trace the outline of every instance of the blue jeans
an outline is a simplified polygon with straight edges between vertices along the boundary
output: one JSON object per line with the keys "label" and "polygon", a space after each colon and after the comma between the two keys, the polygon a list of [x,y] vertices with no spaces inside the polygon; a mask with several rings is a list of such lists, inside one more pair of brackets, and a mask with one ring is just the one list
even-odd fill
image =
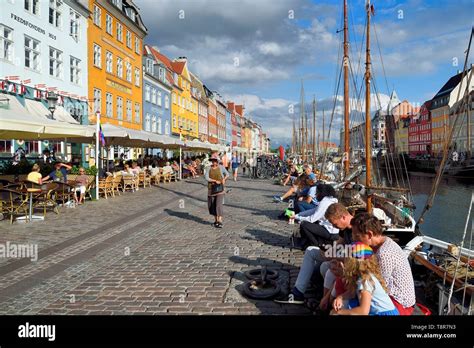
{"label": "blue jeans", "polygon": [[295,213],[298,213],[315,208],[317,206],[313,203],[308,203],[305,201],[297,201],[295,209]]}

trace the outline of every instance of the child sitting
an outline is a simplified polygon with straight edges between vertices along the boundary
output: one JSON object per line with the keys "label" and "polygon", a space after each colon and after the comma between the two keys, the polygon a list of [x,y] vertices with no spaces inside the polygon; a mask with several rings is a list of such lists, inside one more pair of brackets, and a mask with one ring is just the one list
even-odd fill
{"label": "child sitting", "polygon": [[381,275],[376,256],[374,254],[372,249],[367,245],[360,242],[352,243],[352,257],[347,258],[344,263],[343,278],[346,292],[341,295],[337,296],[333,303],[332,315],[400,315],[387,293],[387,289],[384,281]]}

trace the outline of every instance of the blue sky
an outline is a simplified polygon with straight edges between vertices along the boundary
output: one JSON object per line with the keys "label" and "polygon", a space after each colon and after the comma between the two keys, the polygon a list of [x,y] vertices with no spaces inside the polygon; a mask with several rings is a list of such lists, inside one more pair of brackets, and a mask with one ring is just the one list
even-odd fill
{"label": "blue sky", "polygon": [[[304,79],[306,103],[315,95],[321,108],[330,108],[334,91],[341,34],[336,31],[342,28],[342,1],[278,0],[134,0],[141,10],[149,34],[145,42],[156,46],[170,57],[187,56],[190,68],[213,90],[217,90],[225,97],[244,104],[249,115],[267,129],[275,145],[290,142],[291,117],[288,113],[289,104],[298,107],[301,79]],[[473,0],[410,0],[402,1],[374,1],[375,15],[372,19],[375,29],[372,33],[372,55],[374,62],[374,73],[379,93],[388,94],[394,87],[400,99],[420,103],[431,98],[446,81],[462,67],[473,19]],[[361,35],[365,21],[365,0],[348,0],[351,47],[351,61],[354,71],[358,65]],[[382,54],[386,77],[382,72],[379,48]],[[336,122],[341,116],[336,114]],[[379,42],[377,46],[375,31]]]}

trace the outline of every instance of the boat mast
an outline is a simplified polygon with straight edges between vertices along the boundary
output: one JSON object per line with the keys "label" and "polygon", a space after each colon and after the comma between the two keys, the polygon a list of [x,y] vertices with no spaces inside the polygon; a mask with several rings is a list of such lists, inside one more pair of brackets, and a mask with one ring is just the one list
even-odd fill
{"label": "boat mast", "polygon": [[316,124],[316,100],[314,95],[313,98],[313,115],[312,134],[312,162],[313,168],[315,168],[316,160],[316,153],[315,155],[316,149]]}
{"label": "boat mast", "polygon": [[[326,147],[325,140],[325,111],[323,108],[322,121],[323,119],[322,126],[322,148],[321,150],[325,152],[325,145]],[[321,169],[321,173],[323,171],[322,167]],[[324,160],[323,161],[324,163]]]}
{"label": "boat mast", "polygon": [[370,85],[371,74],[370,41],[370,22],[372,6],[368,0],[366,8],[367,16],[366,43],[366,58],[365,81],[365,85],[366,93],[365,98],[366,134],[365,154],[366,160],[366,179],[367,201],[367,212],[370,213],[372,212],[372,200],[369,192],[371,185],[371,143],[371,131],[370,98],[370,94],[371,90]]}
{"label": "boat mast", "polygon": [[301,144],[300,149],[300,153],[302,157],[303,162],[304,161],[306,160],[305,147],[305,114],[304,95],[304,91],[303,80],[301,80],[301,84],[300,103],[300,142]]}
{"label": "boat mast", "polygon": [[349,133],[350,129],[349,120],[349,61],[349,55],[348,28],[347,1],[348,0],[344,0],[344,56],[343,60],[344,74],[344,154],[343,158],[344,162],[344,176],[347,177],[349,173],[349,163],[350,165],[349,156],[350,148]]}

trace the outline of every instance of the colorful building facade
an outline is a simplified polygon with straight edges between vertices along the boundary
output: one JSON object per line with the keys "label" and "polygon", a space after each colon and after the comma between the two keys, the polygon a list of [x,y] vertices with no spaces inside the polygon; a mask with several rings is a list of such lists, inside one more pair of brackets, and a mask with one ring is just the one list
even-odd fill
{"label": "colorful building facade", "polygon": [[415,158],[420,155],[431,155],[431,151],[432,147],[431,120],[430,107],[431,101],[426,101],[421,107],[419,111],[416,115],[410,119],[409,132],[409,155],[411,158]]}
{"label": "colorful building facade", "polygon": [[[87,21],[89,14],[87,1],[40,1],[24,0],[22,1],[2,1],[0,15],[0,70],[2,74],[0,82],[0,95],[5,94],[16,98],[28,113],[72,123],[88,124],[88,109],[87,98],[88,94]],[[21,147],[32,158],[41,154],[43,150],[48,149],[64,159],[79,164],[84,161],[85,146],[58,141],[24,141],[20,139],[2,139],[0,143],[0,152],[8,157]],[[50,115],[46,98],[48,92],[53,92],[59,97],[54,115]]]}
{"label": "colorful building facade", "polygon": [[145,45],[144,49],[143,64],[144,75],[143,76],[143,129],[150,132],[167,135],[171,135],[171,100],[172,82],[169,78],[169,73],[166,67],[162,62],[156,61],[152,51],[152,47]]}

